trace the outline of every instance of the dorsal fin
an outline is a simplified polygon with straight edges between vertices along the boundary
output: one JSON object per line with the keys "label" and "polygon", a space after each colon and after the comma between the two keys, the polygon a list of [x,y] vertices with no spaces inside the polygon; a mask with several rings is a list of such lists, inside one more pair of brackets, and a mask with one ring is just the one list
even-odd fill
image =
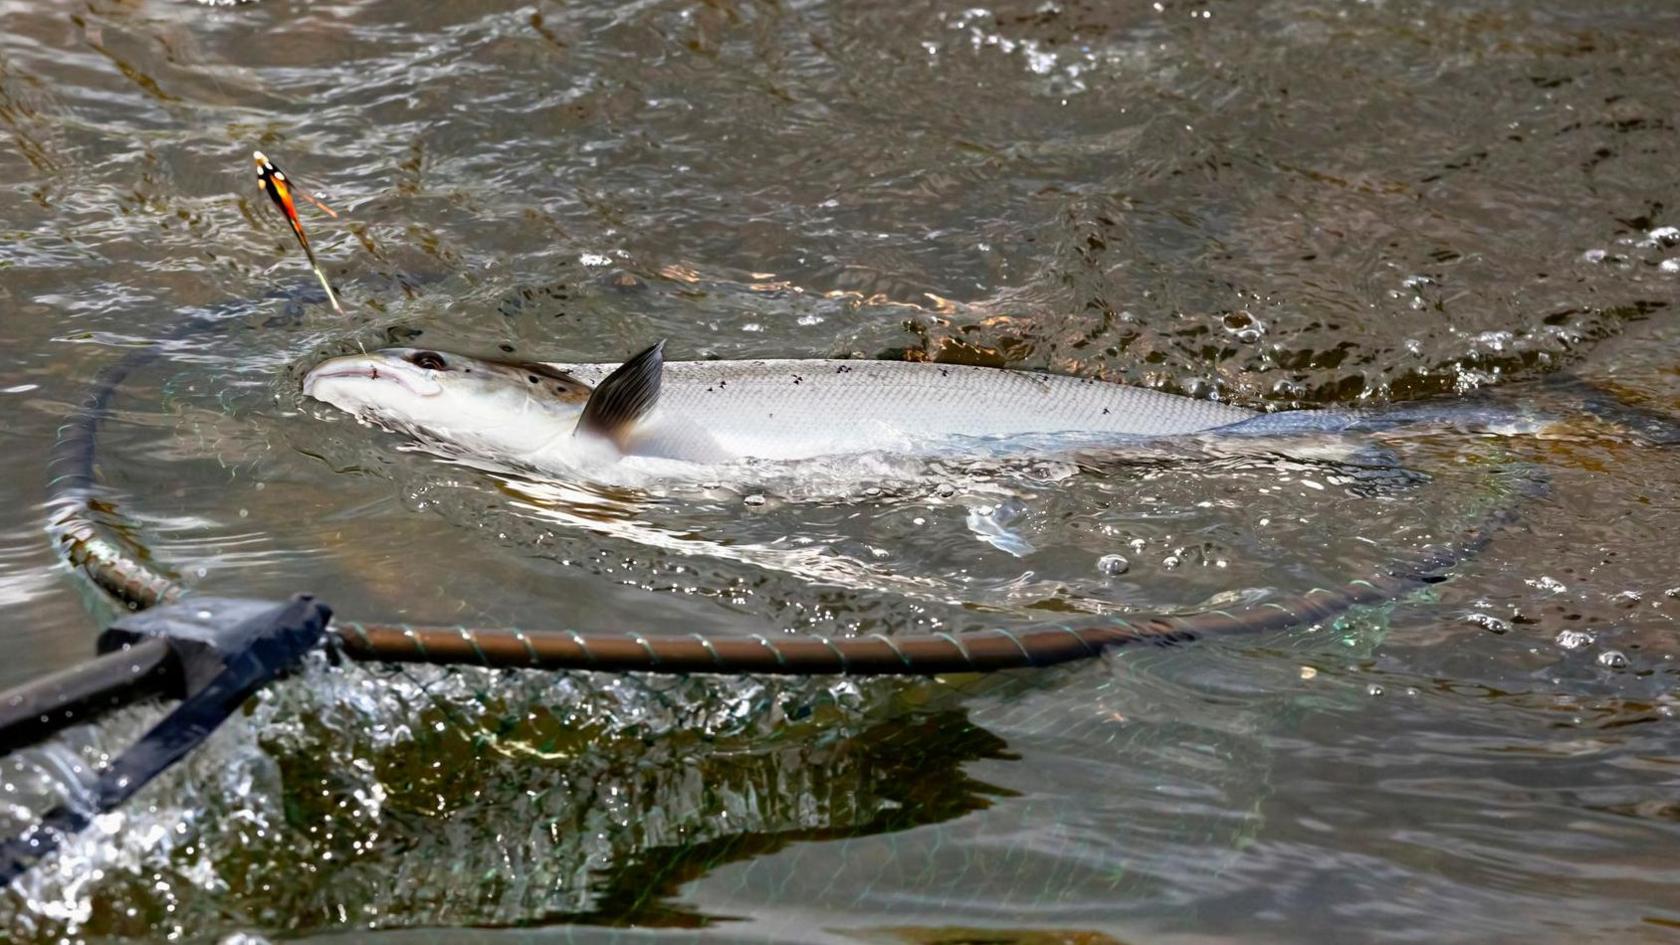
{"label": "dorsal fin", "polygon": [[652,410],[658,399],[663,369],[662,352],[664,341],[661,340],[626,361],[597,385],[584,408],[577,427],[578,431],[587,431],[609,439],[622,450],[635,423]]}

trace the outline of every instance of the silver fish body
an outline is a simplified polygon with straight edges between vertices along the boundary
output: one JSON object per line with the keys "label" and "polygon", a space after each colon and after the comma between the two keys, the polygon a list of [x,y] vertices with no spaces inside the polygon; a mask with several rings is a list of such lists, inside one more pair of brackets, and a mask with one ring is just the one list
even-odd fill
{"label": "silver fish body", "polygon": [[1089,444],[1193,434],[1243,422],[1258,415],[1244,408],[1091,379],[998,369],[923,363],[843,360],[789,360],[657,362],[656,400],[607,441],[579,428],[586,400],[622,367],[614,364],[511,364],[414,349],[387,349],[325,362],[305,377],[304,393],[366,419],[447,443],[457,449],[544,470],[578,470],[633,456],[711,465],[744,460],[798,460],[868,452],[934,458],[983,451],[988,457],[1038,451],[1057,438]]}
{"label": "silver fish body", "polygon": [[[1243,408],[1091,379],[977,367],[906,362],[837,360],[666,362],[659,403],[632,441],[634,453],[704,461],[722,457],[782,460],[876,451],[918,456],[957,453],[982,440],[1007,453],[1010,441],[1029,442],[1062,435],[1090,438],[1156,437],[1199,432],[1248,419],[1255,414]],[[591,386],[599,384],[617,365],[553,364],[558,369]]]}

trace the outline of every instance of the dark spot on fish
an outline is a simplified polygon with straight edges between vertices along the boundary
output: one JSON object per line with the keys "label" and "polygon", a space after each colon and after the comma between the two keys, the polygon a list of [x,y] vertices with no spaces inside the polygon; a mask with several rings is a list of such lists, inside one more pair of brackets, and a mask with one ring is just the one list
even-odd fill
{"label": "dark spot on fish", "polygon": [[708,387],[706,390],[707,393],[710,393],[715,392],[715,389],[712,387]]}
{"label": "dark spot on fish", "polygon": [[501,350],[507,353],[512,353],[516,350],[513,345],[506,343],[499,344]]}
{"label": "dark spot on fish", "polygon": [[535,375],[528,375],[528,381],[533,384],[539,383],[539,377]]}
{"label": "dark spot on fish", "polygon": [[717,383],[719,388],[725,387],[727,384],[727,380],[721,380]]}
{"label": "dark spot on fish", "polygon": [[1110,411],[1109,408],[1104,407],[1102,411],[1102,415],[1109,415]]}
{"label": "dark spot on fish", "polygon": [[802,378],[798,375],[794,375],[793,382],[796,386],[802,382]]}
{"label": "dark spot on fish", "polygon": [[940,368],[940,372],[942,377],[949,377],[949,372],[947,368]]}

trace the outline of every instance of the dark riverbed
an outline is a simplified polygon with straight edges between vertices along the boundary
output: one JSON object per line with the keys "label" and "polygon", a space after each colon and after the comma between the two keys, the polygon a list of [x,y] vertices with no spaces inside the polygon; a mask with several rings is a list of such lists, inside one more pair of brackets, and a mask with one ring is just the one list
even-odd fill
{"label": "dark riverbed", "polygon": [[[16,942],[362,940],[539,942],[706,938],[762,942],[1673,941],[1680,933],[1679,454],[1586,430],[1547,441],[1434,434],[1391,445],[1427,481],[1371,489],[1331,466],[1268,456],[1117,467],[921,468],[862,492],[843,482],[713,483],[672,496],[611,496],[452,466],[300,398],[298,377],[325,355],[394,342],[557,360],[613,360],[663,336],[673,357],[912,357],[1090,374],[1255,406],[1357,405],[1433,396],[1569,399],[1536,381],[1571,374],[1652,410],[1680,413],[1680,8],[1671,2],[1021,2],[973,7],[895,2],[259,3],[0,3],[0,470],[9,500],[0,511],[1,686],[84,659],[98,625],[89,590],[59,564],[46,537],[46,453],[96,370],[211,310],[221,325],[180,339],[124,385],[101,441],[101,473],[136,541],[191,585],[227,595],[316,590],[347,614],[374,619],[671,633],[873,633],[1022,626],[1067,613],[1193,611],[1338,584],[1462,527],[1519,478],[1548,484],[1483,554],[1425,593],[1325,625],[990,680],[866,683],[313,669],[265,694],[207,748],[0,898],[0,937]],[[158,714],[141,709],[0,762],[0,827],[25,823],[72,765],[99,763]],[[313,284],[289,233],[254,186],[253,147],[314,184],[344,217],[303,212],[349,312],[264,298]]]}

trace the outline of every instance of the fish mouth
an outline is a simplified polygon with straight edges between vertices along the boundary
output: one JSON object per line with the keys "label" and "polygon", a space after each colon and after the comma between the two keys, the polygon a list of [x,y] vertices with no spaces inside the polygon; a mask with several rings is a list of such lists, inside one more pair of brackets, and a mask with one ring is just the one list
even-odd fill
{"label": "fish mouth", "polygon": [[441,392],[443,386],[434,379],[403,363],[369,357],[354,356],[333,359],[321,364],[307,374],[303,382],[302,391],[305,396],[317,397],[316,390],[322,382],[331,380],[358,379],[374,382],[394,382],[415,396],[431,397]]}

